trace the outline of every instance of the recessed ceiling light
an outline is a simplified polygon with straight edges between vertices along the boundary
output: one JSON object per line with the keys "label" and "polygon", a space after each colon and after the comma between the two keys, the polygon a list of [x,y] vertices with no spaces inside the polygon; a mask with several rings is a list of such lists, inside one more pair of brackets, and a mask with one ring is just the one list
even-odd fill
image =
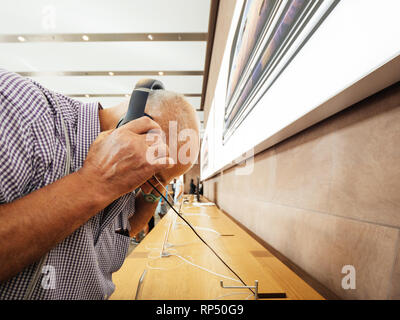
{"label": "recessed ceiling light", "polygon": [[22,36],[18,36],[17,38],[20,42],[24,42],[27,40]]}
{"label": "recessed ceiling light", "polygon": [[149,33],[148,38],[149,40],[153,40],[153,36],[150,34]]}
{"label": "recessed ceiling light", "polygon": [[83,35],[82,38],[84,41],[88,41],[90,39],[89,36],[85,35]]}
{"label": "recessed ceiling light", "polygon": [[88,98],[91,96],[88,94],[86,94],[85,97]]}
{"label": "recessed ceiling light", "polygon": [[131,96],[128,94],[126,94],[125,97],[127,97],[127,98]]}
{"label": "recessed ceiling light", "polygon": [[107,73],[111,76],[113,76],[115,74],[112,72]]}
{"label": "recessed ceiling light", "polygon": [[160,75],[161,76],[165,75],[164,74],[164,72],[161,71],[157,73]]}

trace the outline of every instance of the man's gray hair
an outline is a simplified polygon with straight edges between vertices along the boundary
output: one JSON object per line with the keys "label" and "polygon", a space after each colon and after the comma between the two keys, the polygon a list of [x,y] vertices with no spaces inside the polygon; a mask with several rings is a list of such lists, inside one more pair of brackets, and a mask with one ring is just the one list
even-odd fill
{"label": "man's gray hair", "polygon": [[[195,111],[193,107],[182,94],[171,91],[165,90],[155,90],[150,93],[146,106],[146,110],[151,115],[155,117],[162,118],[167,117],[178,121],[182,129],[190,127],[189,123],[191,122],[191,115],[188,113]],[[196,115],[197,125],[199,129],[199,120]]]}

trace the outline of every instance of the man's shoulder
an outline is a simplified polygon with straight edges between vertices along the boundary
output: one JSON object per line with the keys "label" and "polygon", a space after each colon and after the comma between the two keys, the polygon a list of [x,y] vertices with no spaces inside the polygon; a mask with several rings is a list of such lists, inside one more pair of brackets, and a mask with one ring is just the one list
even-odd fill
{"label": "man's shoulder", "polygon": [[2,69],[0,69],[0,105],[1,103],[0,114],[1,117],[11,117],[19,118],[23,121],[28,123],[47,112],[46,108],[47,102],[45,97],[41,91],[30,79],[20,76],[19,74]]}

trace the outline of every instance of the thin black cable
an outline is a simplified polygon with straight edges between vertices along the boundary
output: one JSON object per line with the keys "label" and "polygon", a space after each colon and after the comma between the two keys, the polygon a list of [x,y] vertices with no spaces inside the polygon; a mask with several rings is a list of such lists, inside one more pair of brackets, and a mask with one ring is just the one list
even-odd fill
{"label": "thin black cable", "polygon": [[161,192],[149,181],[146,182],[150,184],[150,185],[167,203],[180,218],[186,223],[200,240],[207,246],[222,263],[240,280],[244,286],[245,286],[254,294],[255,294],[253,290],[247,286],[247,285],[237,273],[226,263],[210,245],[203,239],[186,219],[175,209]]}

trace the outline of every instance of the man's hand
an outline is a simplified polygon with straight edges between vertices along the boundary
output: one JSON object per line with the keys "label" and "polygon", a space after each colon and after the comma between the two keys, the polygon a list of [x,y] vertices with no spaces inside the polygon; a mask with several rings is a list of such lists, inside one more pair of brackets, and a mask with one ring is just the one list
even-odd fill
{"label": "man's hand", "polygon": [[[99,136],[92,145],[82,168],[79,172],[99,190],[102,195],[116,199],[140,186],[151,177],[155,173],[169,167],[173,164],[173,160],[167,156],[168,146],[161,140],[161,130],[159,125],[148,117],[142,117],[142,118],[134,120],[117,129],[103,132]],[[148,159],[147,154],[148,154],[149,148],[164,152],[159,152],[159,157]],[[145,134],[149,134],[160,137],[155,139],[156,143],[150,146]]]}

